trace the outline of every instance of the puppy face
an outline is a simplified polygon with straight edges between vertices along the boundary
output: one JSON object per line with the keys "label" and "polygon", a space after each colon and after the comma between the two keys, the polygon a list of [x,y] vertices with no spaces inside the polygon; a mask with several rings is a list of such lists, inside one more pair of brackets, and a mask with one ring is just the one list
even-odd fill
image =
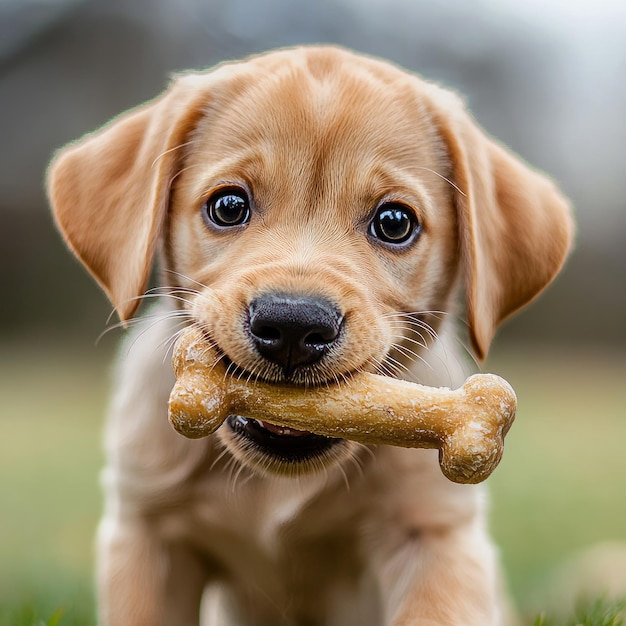
{"label": "puppy face", "polygon": [[[225,84],[223,97],[230,103],[226,110],[209,112],[194,134],[174,189],[169,224],[169,260],[173,270],[206,286],[206,293],[192,281],[185,286],[200,290],[194,305],[194,316],[204,323],[218,346],[232,362],[247,372],[273,381],[318,384],[359,369],[380,366],[401,334],[402,321],[388,316],[395,313],[441,311],[445,306],[457,265],[457,229],[443,145],[412,93],[334,73],[316,77],[309,68],[295,71],[290,68],[237,95]],[[303,300],[291,306],[293,315],[308,305],[315,328],[315,314],[337,318],[337,337],[329,337],[317,360],[271,354],[251,331],[254,304],[273,300],[286,301],[275,305],[275,315],[290,307],[289,301]],[[272,311],[267,312],[270,327]]]}
{"label": "puppy face", "polygon": [[[98,132],[61,151],[49,171],[49,192],[58,225],[68,244],[108,294],[124,320],[133,314],[150,272],[154,253],[160,242],[167,285],[188,289],[190,316],[204,328],[236,375],[283,384],[318,385],[365,369],[398,376],[434,337],[442,313],[449,309],[458,275],[462,280],[470,339],[478,358],[484,357],[498,323],[537,295],[559,271],[571,242],[572,228],[568,206],[549,180],[532,170],[485,135],[453,95],[388,64],[332,48],[307,48],[271,53],[205,73],[180,76],[160,98],[123,116]],[[233,416],[219,432],[223,440],[243,461],[265,470],[291,473],[319,467],[349,449],[348,444]]]}
{"label": "puppy face", "polygon": [[[426,111],[406,85],[385,84],[382,80],[328,70],[318,60],[303,67],[285,67],[241,90],[230,81],[221,87],[220,99],[229,102],[228,108],[210,109],[193,135],[173,190],[169,224],[168,262],[177,274],[190,278],[183,285],[197,292],[192,305],[194,319],[202,323],[224,357],[245,376],[286,384],[321,384],[364,369],[399,375],[411,357],[432,339],[440,312],[445,310],[458,265],[457,228],[445,149]],[[317,452],[313,437],[237,418],[229,420],[222,434],[237,453],[242,444],[247,452],[244,458],[269,469],[292,470],[297,459],[309,467]],[[321,452],[347,444],[315,438]]]}

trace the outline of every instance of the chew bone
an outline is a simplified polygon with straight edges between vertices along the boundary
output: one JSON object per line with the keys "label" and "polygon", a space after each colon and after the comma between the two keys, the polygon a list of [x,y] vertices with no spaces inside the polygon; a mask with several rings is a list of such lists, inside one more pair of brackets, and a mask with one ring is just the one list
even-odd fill
{"label": "chew bone", "polygon": [[241,380],[227,374],[224,366],[197,327],[192,326],[184,331],[176,345],[172,363],[177,379],[169,400],[169,420],[178,432],[190,438],[200,438],[213,433],[229,415],[239,415],[330,437],[338,437],[363,443],[439,449],[439,462],[445,476],[457,483],[477,483],[486,479],[499,463],[503,452],[503,440],[515,417],[516,399],[514,391],[506,381],[492,374],[472,375],[460,389],[433,388],[374,374],[360,373],[339,384],[312,388],[280,386],[258,381]]}

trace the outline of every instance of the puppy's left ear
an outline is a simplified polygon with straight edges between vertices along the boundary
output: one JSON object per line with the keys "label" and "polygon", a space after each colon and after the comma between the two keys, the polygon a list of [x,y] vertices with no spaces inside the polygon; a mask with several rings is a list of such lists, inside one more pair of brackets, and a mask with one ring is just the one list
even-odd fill
{"label": "puppy's left ear", "polygon": [[175,80],[168,90],[155,100],[122,115],[98,131],[62,149],[55,157],[48,171],[48,192],[57,225],[67,244],[106,293],[123,321],[132,316],[146,287],[160,230],[168,205],[170,184],[177,171],[185,144],[207,101],[207,80],[201,75],[186,75]]}
{"label": "puppy's left ear", "polygon": [[477,358],[484,359],[498,324],[530,301],[549,284],[562,267],[572,242],[574,227],[568,202],[547,177],[532,169],[485,134],[467,112],[457,96],[433,87],[429,107],[448,150],[451,161],[460,234],[461,255],[465,270],[467,309],[470,336]]}

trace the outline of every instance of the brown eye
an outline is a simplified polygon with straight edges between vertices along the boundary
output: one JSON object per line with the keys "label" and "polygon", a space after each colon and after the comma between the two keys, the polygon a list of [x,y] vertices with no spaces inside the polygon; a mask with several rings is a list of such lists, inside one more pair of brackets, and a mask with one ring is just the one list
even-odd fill
{"label": "brown eye", "polygon": [[390,202],[380,206],[370,225],[370,234],[384,243],[396,245],[404,244],[410,241],[418,234],[420,227],[414,213],[406,206],[400,203]]}
{"label": "brown eye", "polygon": [[238,226],[247,223],[250,218],[250,203],[246,192],[242,189],[224,189],[218,191],[207,200],[203,207],[203,211],[206,219],[214,225],[223,228]]}

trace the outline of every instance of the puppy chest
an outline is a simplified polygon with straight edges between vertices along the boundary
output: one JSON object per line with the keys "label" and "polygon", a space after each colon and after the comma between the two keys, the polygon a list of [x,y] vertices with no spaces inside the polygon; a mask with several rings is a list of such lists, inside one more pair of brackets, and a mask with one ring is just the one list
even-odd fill
{"label": "puppy chest", "polygon": [[267,594],[284,593],[294,597],[316,588],[321,593],[324,586],[347,583],[359,578],[364,568],[361,556],[361,538],[357,526],[352,503],[344,498],[343,506],[331,499],[317,499],[305,486],[286,483],[274,485],[269,491],[245,484],[236,496],[232,494],[211,502],[205,499],[194,515],[194,540],[199,542],[208,557],[218,563],[228,580],[236,585],[264,588]]}

